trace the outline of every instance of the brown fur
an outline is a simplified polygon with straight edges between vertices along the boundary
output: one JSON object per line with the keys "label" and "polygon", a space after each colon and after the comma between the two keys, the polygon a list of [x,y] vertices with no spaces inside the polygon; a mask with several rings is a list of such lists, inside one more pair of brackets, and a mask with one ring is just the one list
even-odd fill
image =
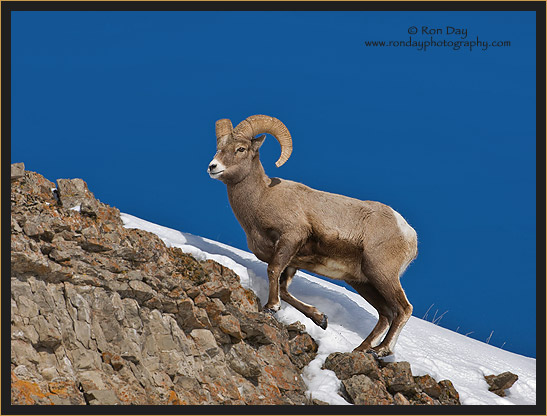
{"label": "brown fur", "polygon": [[[227,135],[223,140],[219,140],[217,152],[211,166],[224,165],[224,171],[216,177],[226,184],[230,203],[234,213],[246,233],[249,249],[261,260],[268,263],[269,297],[264,309],[268,311],[277,311],[280,306],[280,298],[295,307],[319,325],[326,329],[326,316],[310,305],[305,304],[292,296],[288,291],[288,285],[298,269],[303,269],[332,278],[346,281],[379,312],[379,321],[371,333],[356,350],[373,350],[381,356],[390,354],[400,331],[411,315],[412,309],[400,284],[400,275],[417,254],[417,234],[408,226],[407,233],[403,233],[391,208],[378,202],[359,200],[340,195],[315,190],[297,182],[267,177],[260,162],[258,150],[265,136],[250,141],[236,140]],[[387,329],[387,334],[382,342],[375,346]]]}

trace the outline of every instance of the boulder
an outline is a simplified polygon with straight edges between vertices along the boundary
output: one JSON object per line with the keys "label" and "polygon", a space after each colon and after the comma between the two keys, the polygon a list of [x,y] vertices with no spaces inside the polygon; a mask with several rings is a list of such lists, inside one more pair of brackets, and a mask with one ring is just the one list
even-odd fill
{"label": "boulder", "polygon": [[406,396],[412,396],[418,392],[418,387],[415,382],[411,372],[411,368],[408,362],[403,361],[401,362],[389,362],[382,370],[382,375],[389,392],[393,394],[400,392]]}
{"label": "boulder", "polygon": [[16,180],[21,178],[24,177],[25,173],[25,167],[24,163],[14,163],[16,164],[11,164],[11,181]]}
{"label": "boulder", "polygon": [[334,371],[336,375],[340,380],[344,380],[356,375],[364,374],[375,380],[379,380],[381,376],[377,361],[372,354],[361,352],[353,352],[349,353],[332,353],[326,359],[323,368]]}
{"label": "boulder", "polygon": [[444,405],[461,405],[459,398],[459,395],[455,388],[450,380],[440,380],[439,384],[441,388],[441,394],[439,398],[440,403]]}
{"label": "boulder", "polygon": [[77,207],[81,210],[81,204],[84,202],[89,205],[97,206],[97,201],[93,195],[89,190],[86,182],[81,179],[57,179],[57,192],[62,206],[69,209]]}
{"label": "boulder", "polygon": [[429,375],[420,376],[414,377],[415,382],[421,390],[429,396],[435,399],[439,398],[442,392],[441,386]]}
{"label": "boulder", "polygon": [[384,383],[379,380],[373,380],[369,377],[363,374],[355,375],[342,381],[344,388],[354,404],[359,405],[387,405],[394,404],[394,399],[388,392]]}
{"label": "boulder", "polygon": [[489,375],[485,376],[485,380],[486,380],[489,386],[489,391],[494,393],[501,397],[505,397],[506,393],[505,390],[511,388],[514,383],[518,380],[518,375],[512,373],[507,371],[502,373],[498,375]]}

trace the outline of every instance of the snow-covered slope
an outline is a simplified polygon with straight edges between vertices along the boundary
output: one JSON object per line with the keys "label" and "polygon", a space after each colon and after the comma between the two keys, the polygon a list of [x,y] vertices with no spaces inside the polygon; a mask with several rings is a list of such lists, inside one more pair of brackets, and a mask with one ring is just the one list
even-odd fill
{"label": "snow-covered slope", "polygon": [[[390,360],[410,362],[414,376],[428,374],[438,380],[450,379],[459,393],[463,405],[500,405],[504,404],[533,405],[536,400],[536,360],[506,351],[461,335],[412,316],[402,332]],[[309,334],[315,339],[319,346],[317,357],[305,368],[304,377],[310,393],[314,398],[333,404],[349,404],[337,393],[340,383],[333,371],[321,369],[326,357],[333,352],[347,352],[359,345],[372,329],[377,319],[376,311],[360,296],[344,288],[302,272],[298,272],[290,287],[291,293],[303,301],[316,306],[329,317],[329,327],[324,331],[294,308],[283,302],[280,310],[276,315],[277,319],[288,324],[298,320],[305,325]],[[156,234],[169,246],[178,247],[200,260],[211,259],[233,270],[239,275],[243,286],[253,289],[264,304],[267,299],[268,291],[266,264],[257,259],[253,254],[215,241],[160,226],[127,214],[121,214],[125,227],[142,229]],[[510,371],[518,375],[519,379],[508,392],[507,397],[502,398],[489,391],[483,375],[498,374],[505,371]]]}

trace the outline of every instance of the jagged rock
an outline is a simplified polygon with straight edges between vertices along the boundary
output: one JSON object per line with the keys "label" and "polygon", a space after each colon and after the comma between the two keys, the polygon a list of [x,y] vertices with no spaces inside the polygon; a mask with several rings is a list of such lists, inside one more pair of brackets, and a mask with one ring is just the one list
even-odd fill
{"label": "jagged rock", "polygon": [[400,392],[405,395],[412,395],[418,393],[418,388],[412,376],[410,365],[408,362],[403,361],[401,362],[389,362],[382,370],[382,374],[388,390],[393,394]]}
{"label": "jagged rock", "polygon": [[439,398],[442,392],[441,386],[429,375],[420,376],[414,377],[415,382],[421,390],[429,396],[435,399]]}
{"label": "jagged rock", "polygon": [[261,370],[262,366],[259,361],[259,358],[255,350],[247,344],[241,342],[233,345],[230,349],[227,355],[229,365],[232,369],[246,378],[257,380],[262,372]]}
{"label": "jagged rock", "polygon": [[44,229],[43,228],[39,223],[36,223],[31,221],[27,221],[23,227],[23,231],[27,236],[32,237],[38,237],[44,233]]}
{"label": "jagged rock", "polygon": [[342,381],[342,382],[347,393],[355,404],[360,405],[389,405],[395,403],[392,397],[388,392],[383,382],[379,380],[374,380],[363,374],[355,375]]}
{"label": "jagged rock", "polygon": [[95,205],[96,201],[93,195],[89,190],[86,182],[78,178],[76,179],[57,179],[57,189],[59,198],[62,206],[70,209],[79,206],[84,202]]}
{"label": "jagged rock", "polygon": [[276,386],[279,390],[287,392],[296,392],[301,393],[305,392],[306,387],[297,368],[291,362],[288,356],[279,345],[273,343],[260,346],[258,350],[258,354],[266,364],[263,369],[262,374],[266,382],[272,386]]}
{"label": "jagged rock", "polygon": [[[212,299],[206,299],[205,303],[202,307],[206,311],[210,321],[217,325],[220,325],[222,315],[226,313],[226,308],[224,304],[217,298]],[[193,300],[197,303],[196,299]],[[238,325],[239,327],[239,322]]]}
{"label": "jagged rock", "polygon": [[212,326],[205,310],[195,307],[193,301],[189,298],[186,299],[183,299],[177,303],[177,320],[182,328],[189,330],[197,328],[200,329]]}
{"label": "jagged rock", "polygon": [[97,201],[87,199],[89,200],[83,200],[81,203],[80,207],[80,211],[83,215],[87,215],[91,217],[97,217],[99,208]]}
{"label": "jagged rock", "polygon": [[[57,200],[53,190],[55,186],[54,184],[35,172],[24,171],[24,176],[20,176],[12,181],[12,214],[19,214],[21,210],[24,210],[28,207],[47,209],[48,203],[50,206],[56,204]],[[19,165],[24,169],[24,164],[15,164],[15,171],[18,175],[22,168],[16,166]]]}
{"label": "jagged rock", "polygon": [[334,371],[340,380],[345,380],[355,375],[364,374],[375,380],[379,380],[382,377],[376,359],[372,356],[374,355],[363,352],[352,352],[350,353],[333,353],[328,356],[324,364],[324,368]]}
{"label": "jagged rock", "polygon": [[409,405],[411,404],[407,398],[403,395],[400,393],[396,393],[393,397],[395,406],[396,405]]}
{"label": "jagged rock", "polygon": [[260,303],[258,298],[252,290],[244,288],[240,286],[236,286],[236,287],[232,289],[230,297],[230,303],[236,307],[240,310],[245,313],[250,312],[258,312],[260,309]]}
{"label": "jagged rock", "polygon": [[145,283],[141,281],[137,280],[133,280],[129,282],[129,286],[133,291],[133,297],[138,301],[142,303],[148,300],[153,297],[157,294],[152,288]]}
{"label": "jagged rock", "polygon": [[289,341],[289,346],[291,354],[291,359],[296,366],[301,369],[307,365],[314,359],[318,349],[318,345],[308,333],[302,333],[292,337]]}
{"label": "jagged rock", "polygon": [[443,405],[460,405],[459,395],[455,388],[450,380],[440,380],[439,384],[442,390],[440,395],[439,400]]}
{"label": "jagged rock", "polygon": [[121,402],[116,395],[112,390],[91,390],[85,394],[87,402],[91,405],[117,405],[121,404]]}
{"label": "jagged rock", "polygon": [[484,377],[489,385],[489,390],[501,397],[505,397],[505,390],[509,389],[518,379],[518,375],[514,374],[510,372],[505,372],[498,375],[488,375]]}
{"label": "jagged rock", "polygon": [[438,401],[437,401],[426,394],[427,393],[421,392],[419,392],[414,395],[412,402],[412,404],[421,405],[437,405],[442,404]]}
{"label": "jagged rock", "polygon": [[233,315],[222,315],[219,320],[218,326],[221,331],[237,340],[243,339],[243,334],[242,334],[239,322]]}
{"label": "jagged rock", "polygon": [[51,251],[47,250],[48,251],[43,254],[48,254],[49,258],[53,260],[58,263],[63,263],[69,261],[71,258],[70,252],[56,249],[51,249]]}
{"label": "jagged rock", "polygon": [[209,330],[205,329],[195,329],[189,333],[193,339],[199,351],[202,351],[211,357],[214,357],[222,351],[217,344],[214,335]]}
{"label": "jagged rock", "polygon": [[25,168],[24,163],[16,163],[11,165],[11,180],[16,180],[21,178],[24,177],[25,173]]}
{"label": "jagged rock", "polygon": [[38,336],[38,340],[33,346],[37,349],[41,347],[52,349],[62,342],[61,334],[57,327],[50,322],[42,315],[38,315],[30,319],[30,325],[35,329]]}
{"label": "jagged rock", "polygon": [[240,316],[240,326],[246,340],[251,343],[258,346],[262,345],[272,344],[283,345],[283,350],[288,351],[288,331],[283,332],[280,323],[271,316],[260,313],[250,313]]}
{"label": "jagged rock", "polygon": [[297,335],[306,333],[306,327],[299,321],[295,321],[287,326],[287,330],[289,333],[289,338],[291,339]]}
{"label": "jagged rock", "polygon": [[208,297],[213,298],[219,298],[223,303],[227,303],[230,299],[231,293],[230,288],[225,285],[224,282],[218,281],[212,281],[204,283],[200,287],[201,293]]}
{"label": "jagged rock", "polygon": [[107,351],[102,353],[102,359],[104,363],[109,364],[110,364],[115,371],[117,371],[124,367],[124,359],[117,354],[113,354]]}

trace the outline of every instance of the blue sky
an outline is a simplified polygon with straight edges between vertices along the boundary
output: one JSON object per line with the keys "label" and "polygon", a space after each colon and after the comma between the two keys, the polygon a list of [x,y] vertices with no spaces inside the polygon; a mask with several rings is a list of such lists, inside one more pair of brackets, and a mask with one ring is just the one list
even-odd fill
{"label": "blue sky", "polygon": [[[439,325],[484,341],[492,334],[489,343],[529,356],[535,356],[535,240],[536,236],[535,119],[535,12],[233,12],[12,12],[12,163],[23,161],[28,169],[54,179],[82,177],[99,200],[143,219],[247,249],[245,235],[230,209],[224,184],[209,178],[206,169],[215,152],[214,122],[220,118],[230,118],[235,125],[251,114],[267,114],[283,120],[293,136],[294,151],[288,162],[278,170],[274,165],[279,155],[279,145],[270,135],[261,149],[261,160],[268,175],[299,181],[318,189],[386,203],[401,213],[419,233],[419,256],[401,280],[418,318],[428,313],[428,321],[446,312]],[[431,47],[424,51],[411,47],[366,47],[365,41],[408,41],[411,27],[416,27],[415,41],[432,40],[421,27],[443,31],[432,38],[437,42],[461,40],[510,41],[510,46],[481,48]],[[467,37],[446,33],[448,26],[467,30]]]}

